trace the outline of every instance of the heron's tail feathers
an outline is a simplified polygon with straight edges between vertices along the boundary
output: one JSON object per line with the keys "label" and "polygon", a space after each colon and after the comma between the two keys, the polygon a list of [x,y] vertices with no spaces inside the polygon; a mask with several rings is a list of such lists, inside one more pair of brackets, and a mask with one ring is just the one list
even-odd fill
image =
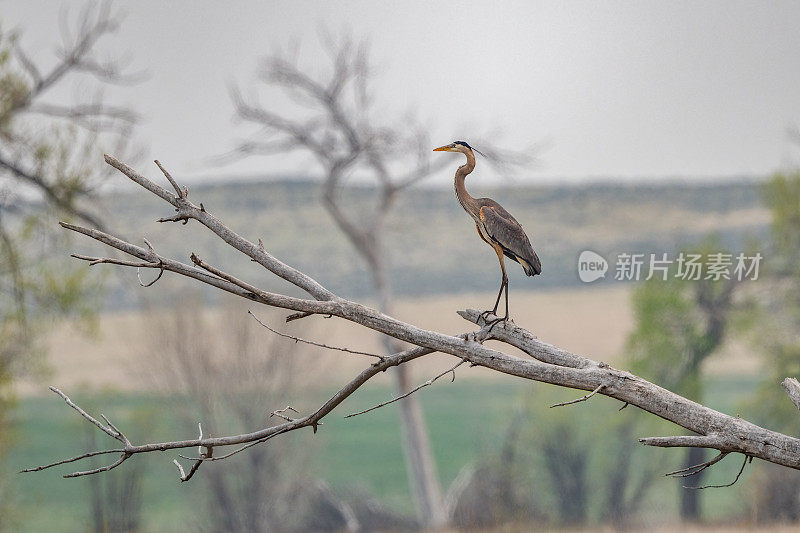
{"label": "heron's tail feathers", "polygon": [[542,273],[541,263],[538,257],[534,251],[529,259],[519,257],[518,259],[525,272],[526,276],[533,276]]}

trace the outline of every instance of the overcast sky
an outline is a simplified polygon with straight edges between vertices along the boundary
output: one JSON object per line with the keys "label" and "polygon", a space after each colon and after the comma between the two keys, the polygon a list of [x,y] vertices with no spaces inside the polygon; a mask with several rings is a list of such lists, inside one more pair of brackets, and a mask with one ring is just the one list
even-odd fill
{"label": "overcast sky", "polygon": [[[148,71],[148,80],[133,88],[108,89],[109,100],[130,104],[145,117],[136,134],[146,147],[147,160],[158,158],[182,177],[232,173],[313,172],[316,168],[304,159],[249,159],[222,169],[210,166],[208,157],[228,151],[247,130],[233,121],[228,86],[235,81],[248,91],[260,58],[272,48],[299,38],[306,66],[320,69],[328,58],[319,49],[318,28],[370,38],[374,61],[381,71],[379,99],[391,110],[415,109],[430,128],[435,146],[470,136],[472,130],[503,129],[506,144],[519,147],[541,144],[540,165],[530,173],[530,178],[633,177],[762,175],[797,162],[800,151],[788,140],[787,128],[800,123],[800,2],[499,2],[251,1],[247,2],[139,0],[115,4],[127,14],[120,32],[100,43],[105,54],[130,53],[135,67]],[[2,25],[22,30],[22,43],[38,59],[50,62],[58,35],[59,2],[43,0],[0,1]],[[53,93],[54,100],[73,95]]]}

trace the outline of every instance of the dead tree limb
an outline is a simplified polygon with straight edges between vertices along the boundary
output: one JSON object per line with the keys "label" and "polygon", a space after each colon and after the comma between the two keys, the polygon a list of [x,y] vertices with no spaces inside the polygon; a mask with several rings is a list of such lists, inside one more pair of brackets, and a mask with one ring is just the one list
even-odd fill
{"label": "dead tree limb", "polygon": [[[315,299],[298,298],[264,291],[209,265],[203,270],[159,255],[152,247],[143,248],[98,230],[62,223],[63,227],[83,234],[145,262],[142,267],[158,268],[202,282],[255,302],[296,312],[332,315],[411,344],[416,347],[389,356],[368,366],[314,412],[304,417],[242,435],[132,445],[110,422],[107,427],[80,409],[79,414],[121,443],[123,447],[85,454],[26,470],[37,471],[101,454],[120,453],[120,459],[106,467],[68,475],[72,477],[108,471],[136,454],[194,447],[207,448],[207,456],[190,458],[196,461],[217,461],[287,432],[309,427],[316,430],[322,418],[379,372],[438,351],[510,376],[587,391],[633,405],[697,434],[639,439],[644,445],[660,447],[699,447],[715,449],[722,453],[738,453],[800,470],[800,440],[759,426],[701,405],[623,370],[563,350],[539,340],[529,332],[510,323],[487,333],[486,323],[495,317],[484,317],[476,310],[461,311],[461,316],[482,328],[479,332],[453,336],[420,328],[334,294],[311,278],[273,257],[262,247],[241,237],[203,209],[167,191],[108,155],[106,160],[138,184],[175,207],[182,217],[202,223],[230,245],[288,282],[304,290]],[[532,359],[523,359],[483,345],[484,338],[493,338],[523,350]],[[225,455],[211,456],[212,448],[240,447]],[[92,263],[114,262],[110,259],[82,257]]]}
{"label": "dead tree limb", "polygon": [[783,381],[781,385],[785,390],[790,399],[799,410],[800,408],[800,382],[795,378],[786,377]]}

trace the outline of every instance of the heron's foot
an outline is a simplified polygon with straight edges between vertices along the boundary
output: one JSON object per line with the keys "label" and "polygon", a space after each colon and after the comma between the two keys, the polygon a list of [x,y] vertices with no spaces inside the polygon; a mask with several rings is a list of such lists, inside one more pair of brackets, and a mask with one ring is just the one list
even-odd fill
{"label": "heron's foot", "polygon": [[493,328],[499,323],[503,323],[503,327],[505,327],[505,325],[508,321],[509,317],[507,316],[503,317],[497,318],[486,323],[489,325],[489,330],[488,328],[487,334],[490,334]]}
{"label": "heron's foot", "polygon": [[483,320],[488,323],[487,319],[489,315],[495,315],[497,311],[498,310],[494,309],[492,310],[486,310],[479,314],[479,320]]}

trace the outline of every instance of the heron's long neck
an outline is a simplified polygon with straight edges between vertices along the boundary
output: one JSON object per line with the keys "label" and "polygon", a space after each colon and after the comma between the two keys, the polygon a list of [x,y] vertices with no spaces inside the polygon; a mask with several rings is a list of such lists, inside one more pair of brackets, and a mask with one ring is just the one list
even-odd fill
{"label": "heron's long neck", "polygon": [[478,216],[478,206],[476,201],[467,191],[465,185],[465,177],[472,172],[475,167],[475,159],[474,154],[470,152],[466,152],[467,162],[458,168],[455,174],[455,183],[454,181],[455,192],[460,204],[473,218]]}

